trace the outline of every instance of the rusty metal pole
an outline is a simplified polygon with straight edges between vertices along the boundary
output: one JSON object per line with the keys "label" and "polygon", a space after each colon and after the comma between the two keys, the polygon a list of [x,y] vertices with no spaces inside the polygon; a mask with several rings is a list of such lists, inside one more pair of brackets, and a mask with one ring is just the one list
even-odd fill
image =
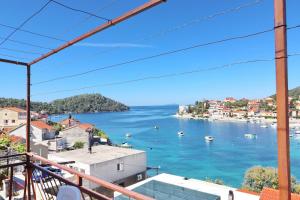
{"label": "rusty metal pole", "polygon": [[26,127],[26,152],[30,152],[30,130],[31,116],[30,112],[31,110],[30,108],[31,104],[30,100],[31,92],[30,94],[31,84],[31,72],[30,65],[27,65],[27,91],[26,108],[26,118],[27,122]]}
{"label": "rusty metal pole", "polygon": [[287,58],[287,47],[286,24],[286,0],[274,0],[275,31],[275,47],[276,69],[276,87],[277,109],[277,126],[278,160],[279,191],[279,200],[291,200],[291,193],[290,170],[290,160],[289,129],[288,88],[288,81]]}
{"label": "rusty metal pole", "polygon": [[[31,66],[29,65],[27,65],[27,90],[26,109],[26,121],[27,119],[26,128],[26,152],[29,153],[30,151],[30,141],[31,123],[31,102],[30,98],[31,94],[30,90],[31,88]],[[26,159],[26,169],[27,183],[28,199],[30,200],[31,198],[31,190],[30,185],[31,175],[32,171],[29,169],[30,165],[30,158],[27,154]]]}

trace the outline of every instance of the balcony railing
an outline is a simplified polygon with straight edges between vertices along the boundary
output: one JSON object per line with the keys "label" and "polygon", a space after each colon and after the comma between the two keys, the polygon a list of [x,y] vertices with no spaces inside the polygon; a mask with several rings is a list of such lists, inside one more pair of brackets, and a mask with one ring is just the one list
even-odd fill
{"label": "balcony railing", "polygon": [[[126,189],[122,187],[108,182],[83,173],[79,172],[64,165],[54,162],[32,153],[27,153],[25,154],[19,154],[0,157],[0,169],[4,169],[7,168],[9,172],[8,177],[9,181],[8,186],[8,194],[9,200],[13,199],[14,189],[13,187],[14,173],[24,167],[24,171],[29,174],[26,176],[24,172],[25,179],[23,186],[23,194],[21,199],[40,199],[45,200],[56,199],[60,186],[67,185],[73,186],[79,189],[81,194],[82,199],[86,199],[88,200],[92,199],[109,200],[114,199],[113,194],[115,192],[122,194],[130,199],[143,200],[154,200],[151,198],[143,195]],[[66,178],[61,174],[49,170],[45,166],[50,166],[56,168],[73,175],[72,179]],[[92,183],[99,186],[99,191],[93,190],[83,185],[84,181]],[[30,183],[30,188],[28,187],[27,183]],[[30,195],[28,195],[28,191],[30,191]],[[27,178],[31,181],[26,180]]]}

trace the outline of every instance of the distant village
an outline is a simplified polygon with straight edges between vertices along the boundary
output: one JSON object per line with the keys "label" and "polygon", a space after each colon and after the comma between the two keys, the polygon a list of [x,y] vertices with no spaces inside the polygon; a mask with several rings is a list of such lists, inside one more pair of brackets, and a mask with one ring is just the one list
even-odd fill
{"label": "distant village", "polygon": [[[199,119],[222,120],[247,121],[255,120],[275,122],[277,116],[276,107],[276,103],[275,98],[269,97],[262,99],[257,99],[251,100],[244,98],[238,100],[232,97],[228,97],[223,100],[208,100],[198,101],[193,105],[180,105],[176,116],[180,118]],[[290,120],[294,120],[300,118],[300,97],[297,98],[293,97],[288,97],[289,106],[289,110]]]}

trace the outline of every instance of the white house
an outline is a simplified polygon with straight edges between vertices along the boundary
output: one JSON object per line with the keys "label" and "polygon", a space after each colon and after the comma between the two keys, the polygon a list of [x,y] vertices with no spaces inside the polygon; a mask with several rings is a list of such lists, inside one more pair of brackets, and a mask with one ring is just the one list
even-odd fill
{"label": "white house", "polygon": [[178,109],[178,113],[181,114],[186,114],[188,110],[188,106],[183,105],[179,105]]}
{"label": "white house", "polygon": [[[75,161],[75,163],[68,165],[72,168],[78,171],[98,178],[112,183],[118,184],[122,186],[127,186],[133,184],[137,182],[145,179],[147,166],[146,153],[143,151],[132,149],[116,147],[104,145],[99,145],[92,148],[92,154],[89,154],[87,148],[70,151],[66,151],[58,153],[49,154],[48,157],[51,160],[58,162]],[[83,184],[91,189],[95,189],[99,187],[89,182],[84,182]]]}
{"label": "white house", "polygon": [[[53,128],[49,125],[42,121],[32,121],[31,124],[31,139],[36,142],[42,142],[42,141],[51,139],[55,138],[55,132]],[[26,124],[23,124],[18,127],[14,129],[9,132],[9,135],[13,135],[18,136],[24,138],[26,138]]]}

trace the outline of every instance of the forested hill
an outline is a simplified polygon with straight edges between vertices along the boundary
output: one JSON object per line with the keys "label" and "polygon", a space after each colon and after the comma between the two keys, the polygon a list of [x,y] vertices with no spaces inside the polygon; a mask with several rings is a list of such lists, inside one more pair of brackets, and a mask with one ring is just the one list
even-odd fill
{"label": "forested hill", "polygon": [[[54,114],[69,113],[69,112],[76,113],[99,112],[109,112],[124,111],[129,110],[129,107],[121,103],[111,99],[103,96],[99,94],[83,94],[53,101],[48,103],[42,102],[32,102],[31,109],[36,112],[45,111],[50,114]],[[26,101],[23,99],[0,98],[0,107],[14,106],[25,109],[26,105]]]}
{"label": "forested hill", "polygon": [[[300,96],[300,86],[297,87],[292,89],[291,88],[288,92],[288,94],[290,97],[297,98]],[[270,97],[275,98],[276,98],[276,95],[275,94]]]}

